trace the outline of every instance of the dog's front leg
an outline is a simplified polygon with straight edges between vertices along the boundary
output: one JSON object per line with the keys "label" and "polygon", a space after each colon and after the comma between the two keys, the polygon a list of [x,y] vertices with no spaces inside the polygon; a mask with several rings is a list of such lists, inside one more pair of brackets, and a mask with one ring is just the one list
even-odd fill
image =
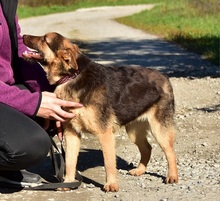
{"label": "dog's front leg", "polygon": [[109,129],[109,131],[103,134],[98,135],[100,143],[101,144],[104,158],[104,162],[106,173],[106,184],[104,185],[104,189],[106,192],[110,191],[114,192],[119,190],[118,184],[117,182],[117,178],[116,173],[117,175],[116,168],[116,161],[115,144],[115,140],[113,132],[112,134],[112,129]]}
{"label": "dog's front leg", "polygon": [[74,130],[73,130],[71,125],[68,125],[70,126],[66,128],[64,132],[65,144],[65,149],[66,155],[65,153],[66,167],[66,173],[64,182],[72,182],[75,180],[76,168],[77,161],[79,152],[80,146],[81,135],[79,134]]}

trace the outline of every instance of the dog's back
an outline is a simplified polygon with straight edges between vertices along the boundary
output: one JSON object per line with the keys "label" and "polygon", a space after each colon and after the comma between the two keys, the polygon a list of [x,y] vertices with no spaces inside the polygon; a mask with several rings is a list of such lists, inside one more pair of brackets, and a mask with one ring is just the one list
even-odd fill
{"label": "dog's back", "polygon": [[[63,98],[81,102],[84,106],[89,106],[93,105],[93,108],[97,108],[96,115],[99,114],[97,118],[101,118],[104,124],[108,124],[109,118],[114,114],[115,118],[114,120],[120,125],[125,125],[131,121],[132,121],[148,111],[148,109],[159,102],[163,102],[159,109],[166,110],[170,108],[169,114],[172,115],[174,107],[174,99],[171,85],[168,79],[158,71],[151,69],[140,67],[131,67],[127,66],[123,67],[109,67],[103,66],[92,61],[78,76],[78,77],[70,81],[63,88],[66,92]],[[71,95],[71,97],[66,97],[66,94]]]}

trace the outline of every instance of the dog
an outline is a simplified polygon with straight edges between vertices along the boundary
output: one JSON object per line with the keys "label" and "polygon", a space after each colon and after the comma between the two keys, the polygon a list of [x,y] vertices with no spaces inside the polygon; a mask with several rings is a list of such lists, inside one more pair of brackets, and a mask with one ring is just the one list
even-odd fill
{"label": "dog", "polygon": [[173,90],[168,78],[156,70],[142,67],[126,66],[119,67],[107,66],[102,65],[93,61],[80,51],[77,45],[58,33],[52,32],[41,36],[23,35],[24,44],[36,51],[23,53],[24,58],[38,62],[43,66],[50,84],[56,86],[55,92],[59,98],[66,100],[83,103],[84,107],[76,109],[69,109],[69,111],[75,113],[76,117],[63,123],[66,155],[66,173],[64,182],[70,182],[74,181],[78,156],[80,147],[81,133],[91,133],[97,136],[101,145],[104,159],[104,164],[106,172],[106,182],[103,189],[107,192],[110,191],[114,192],[119,190],[117,178],[115,144],[114,133],[118,132],[123,125],[131,141],[137,145],[140,152],[141,157],[139,165],[135,168],[130,170],[130,174],[138,176],[144,174],[151,155],[152,148],[147,139],[147,135],[150,130],[164,152],[168,163],[168,174],[164,183],[178,183],[178,173],[176,161],[176,155],[173,148],[175,132],[174,117],[174,99]]}

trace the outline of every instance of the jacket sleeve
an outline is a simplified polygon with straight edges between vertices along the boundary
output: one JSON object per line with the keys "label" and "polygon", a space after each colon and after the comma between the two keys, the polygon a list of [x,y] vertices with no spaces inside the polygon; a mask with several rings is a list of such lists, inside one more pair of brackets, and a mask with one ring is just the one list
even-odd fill
{"label": "jacket sleeve", "polygon": [[[1,73],[0,88],[0,102],[16,109],[22,113],[27,115],[30,116],[35,116],[39,108],[41,101],[41,91],[37,81],[33,80],[24,80],[24,83],[27,84],[26,86],[29,90],[25,89],[21,89],[14,85],[14,82],[12,77],[10,65],[10,61],[7,61],[3,62],[3,60],[0,64],[0,69],[3,69]],[[23,50],[24,52],[27,48],[23,43],[22,38],[20,35],[20,28],[18,24],[17,23],[17,16],[16,19],[16,23],[17,27],[19,56],[22,56]],[[24,65],[19,63],[18,67]],[[31,72],[29,72],[33,74],[35,73]],[[30,87],[28,86],[27,85],[30,85]]]}
{"label": "jacket sleeve", "polygon": [[1,81],[0,82],[0,102],[12,107],[16,109],[22,113],[25,114],[29,116],[35,116],[39,108],[41,101],[41,93],[37,92],[33,92],[32,94],[29,90],[22,90],[20,89],[16,86],[10,86],[5,83]]}

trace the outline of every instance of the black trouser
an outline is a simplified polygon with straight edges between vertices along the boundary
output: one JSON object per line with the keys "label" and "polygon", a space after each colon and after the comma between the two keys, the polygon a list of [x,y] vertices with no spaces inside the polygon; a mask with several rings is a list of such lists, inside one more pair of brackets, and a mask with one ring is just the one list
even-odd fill
{"label": "black trouser", "polygon": [[42,160],[46,158],[51,144],[50,139],[47,133],[43,128],[30,118],[14,109],[1,103],[0,104],[0,170],[19,170],[28,168],[37,164]]}

